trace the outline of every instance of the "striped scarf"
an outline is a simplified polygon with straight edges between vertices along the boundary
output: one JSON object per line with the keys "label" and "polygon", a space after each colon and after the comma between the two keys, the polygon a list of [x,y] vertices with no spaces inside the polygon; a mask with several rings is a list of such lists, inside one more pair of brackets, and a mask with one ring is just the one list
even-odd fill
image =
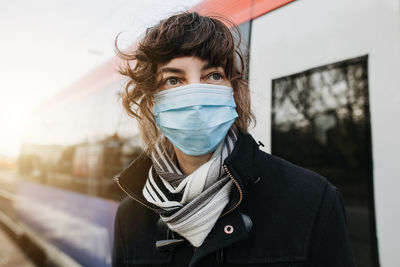
{"label": "striped scarf", "polygon": [[159,207],[160,218],[165,222],[172,231],[176,232],[187,239],[194,247],[199,247],[211,230],[228,202],[232,184],[223,167],[223,163],[225,159],[232,151],[235,145],[237,138],[237,129],[234,125],[228,132],[224,140],[213,153],[210,159],[189,175],[183,174],[177,166],[175,157],[170,155],[162,148],[166,143],[166,138],[162,137],[155,147],[152,157],[153,165],[150,169],[148,178],[143,189],[143,194],[147,201]]}

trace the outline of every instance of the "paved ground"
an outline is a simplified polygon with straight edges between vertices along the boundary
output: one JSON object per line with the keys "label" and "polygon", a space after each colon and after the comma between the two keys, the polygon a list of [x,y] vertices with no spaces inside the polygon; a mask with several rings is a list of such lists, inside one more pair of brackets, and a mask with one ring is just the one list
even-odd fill
{"label": "paved ground", "polygon": [[15,244],[13,240],[11,239],[10,238],[6,232],[5,233],[1,227],[0,230],[0,242],[1,246],[0,253],[0,266],[3,267],[7,266],[8,267],[34,267],[35,265],[28,259],[26,257]]}
{"label": "paved ground", "polygon": [[[0,267],[30,267],[36,266],[25,255],[10,236],[5,230],[1,224],[0,226]],[[6,192],[13,193],[13,186],[15,178],[15,170],[0,170],[0,188],[1,192],[0,199],[0,209],[1,215],[13,218],[12,205],[10,197],[12,195]]]}

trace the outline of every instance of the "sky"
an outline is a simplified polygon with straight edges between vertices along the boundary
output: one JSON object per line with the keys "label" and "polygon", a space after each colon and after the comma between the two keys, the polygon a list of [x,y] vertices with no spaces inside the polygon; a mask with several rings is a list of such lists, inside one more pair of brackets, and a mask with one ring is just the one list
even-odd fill
{"label": "sky", "polygon": [[102,63],[115,56],[114,47],[114,40],[117,34],[122,32],[119,44],[122,48],[126,47],[135,42],[146,29],[160,20],[179,11],[187,10],[201,0],[87,0],[83,1],[73,0],[1,0],[0,6],[0,156],[17,156],[19,151],[25,125],[29,122],[31,113],[42,103]]}

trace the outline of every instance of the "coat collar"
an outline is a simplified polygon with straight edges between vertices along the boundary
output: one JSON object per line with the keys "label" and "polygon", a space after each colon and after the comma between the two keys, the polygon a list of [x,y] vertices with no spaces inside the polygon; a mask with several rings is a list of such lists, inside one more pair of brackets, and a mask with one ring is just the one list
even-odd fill
{"label": "coat collar", "polygon": [[[224,167],[231,178],[234,182],[237,190],[233,190],[230,201],[224,210],[223,215],[229,213],[237,207],[241,202],[246,193],[247,186],[255,180],[257,175],[254,173],[253,164],[253,158],[256,151],[258,151],[258,146],[251,135],[239,131],[237,142],[233,151],[224,161]],[[159,208],[158,207],[146,201],[142,194],[142,189],[144,188],[152,162],[150,158],[144,152],[138,157],[117,177],[117,183],[126,194],[144,206],[155,211]]]}

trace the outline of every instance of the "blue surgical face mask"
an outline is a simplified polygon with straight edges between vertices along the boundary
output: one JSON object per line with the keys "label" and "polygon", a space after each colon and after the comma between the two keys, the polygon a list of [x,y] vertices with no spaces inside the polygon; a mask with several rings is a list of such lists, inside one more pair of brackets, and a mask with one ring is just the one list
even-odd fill
{"label": "blue surgical face mask", "polygon": [[235,110],[236,105],[233,96],[232,88],[225,86],[209,84],[189,84],[182,86],[165,90],[154,95],[154,106],[153,113],[155,117],[157,125],[163,133],[179,150],[188,155],[198,156],[213,152],[223,140],[234,121],[238,116]]}

